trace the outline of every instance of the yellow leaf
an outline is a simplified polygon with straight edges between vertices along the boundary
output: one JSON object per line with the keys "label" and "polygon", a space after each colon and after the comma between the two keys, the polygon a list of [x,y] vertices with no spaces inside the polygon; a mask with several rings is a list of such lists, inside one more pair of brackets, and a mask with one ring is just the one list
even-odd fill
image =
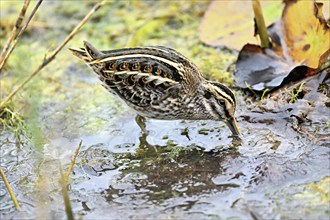
{"label": "yellow leaf", "polygon": [[[201,41],[212,46],[225,46],[229,48],[240,50],[246,43],[251,43],[258,44],[258,39],[254,35],[254,18],[251,1],[244,1],[246,0],[236,1],[229,0],[227,1],[213,1],[207,10],[200,24],[198,33]],[[282,6],[280,0],[268,0],[266,1],[261,1],[266,22],[269,25],[280,17]]]}
{"label": "yellow leaf", "polygon": [[330,30],[324,19],[318,17],[315,15],[322,15],[322,13],[320,5],[311,0],[308,1],[304,0],[294,1],[290,0],[286,0],[286,5],[282,17],[282,29],[284,37],[290,57],[292,57],[294,61],[304,64],[312,68],[318,68],[320,56],[326,52],[330,47]]}

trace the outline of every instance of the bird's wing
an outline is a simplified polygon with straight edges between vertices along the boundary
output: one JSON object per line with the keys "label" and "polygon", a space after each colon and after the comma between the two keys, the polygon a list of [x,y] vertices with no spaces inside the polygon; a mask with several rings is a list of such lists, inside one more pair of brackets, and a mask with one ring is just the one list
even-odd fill
{"label": "bird's wing", "polygon": [[174,95],[184,88],[187,93],[196,91],[196,87],[200,82],[202,77],[200,72],[195,65],[182,55],[174,50],[164,47],[125,48],[124,49],[105,51],[99,51],[85,41],[85,48],[81,51],[72,50],[74,54],[84,60],[87,64],[93,68],[103,82],[105,87],[109,89],[110,92],[114,93],[128,101],[138,105],[146,106],[160,101],[165,99],[170,95]]}

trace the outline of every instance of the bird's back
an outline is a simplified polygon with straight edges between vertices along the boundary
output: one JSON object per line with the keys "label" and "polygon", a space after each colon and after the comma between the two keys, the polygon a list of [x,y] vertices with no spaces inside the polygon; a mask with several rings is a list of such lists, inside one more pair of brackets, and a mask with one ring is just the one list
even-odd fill
{"label": "bird's back", "polygon": [[164,110],[167,105],[180,105],[173,102],[182,102],[181,98],[185,95],[188,97],[193,95],[202,79],[202,75],[195,65],[182,55],[174,50],[164,47],[154,47],[128,48],[106,51],[100,51],[96,49],[86,41],[84,44],[85,47],[80,50],[71,50],[73,54],[82,59],[97,73],[104,86],[112,93],[120,97],[130,106],[139,112],[144,111]]}

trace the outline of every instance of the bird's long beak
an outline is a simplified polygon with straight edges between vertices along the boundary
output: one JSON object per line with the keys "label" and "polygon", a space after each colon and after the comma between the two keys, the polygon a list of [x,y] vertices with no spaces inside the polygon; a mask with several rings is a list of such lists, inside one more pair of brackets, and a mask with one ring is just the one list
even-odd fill
{"label": "bird's long beak", "polygon": [[237,137],[241,136],[241,133],[236,120],[235,117],[231,117],[231,118],[225,121],[226,124],[229,128],[230,129],[234,136],[239,136]]}

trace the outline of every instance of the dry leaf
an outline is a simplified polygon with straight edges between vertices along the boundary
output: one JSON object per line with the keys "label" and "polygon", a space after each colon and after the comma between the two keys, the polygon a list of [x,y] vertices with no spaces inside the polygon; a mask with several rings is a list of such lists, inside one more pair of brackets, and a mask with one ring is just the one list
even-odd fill
{"label": "dry leaf", "polygon": [[[212,46],[224,46],[233,49],[239,50],[247,43],[258,43],[258,39],[254,35],[254,17],[251,1],[235,1],[229,0],[227,1],[214,1],[212,2],[204,15],[199,27],[199,37],[202,42]],[[267,1],[261,1],[265,17],[266,23],[269,24],[277,20],[280,15],[282,5],[280,0],[269,0]]]}
{"label": "dry leaf", "polygon": [[288,49],[288,52],[291,58],[298,63],[302,63],[312,68],[317,68],[319,63],[319,59],[321,55],[330,48],[330,30],[325,21],[324,18],[319,18],[315,15],[322,15],[322,7],[312,1],[302,1],[302,0],[295,2],[291,0],[286,2],[286,6],[282,16],[282,31],[286,45]]}
{"label": "dry leaf", "polygon": [[262,91],[266,89],[272,90],[294,81],[316,74],[322,70],[330,68],[330,30],[323,17],[320,4],[313,1],[306,1],[302,0],[298,1],[287,0],[283,12],[282,19],[273,25],[268,29],[274,45],[274,48],[262,49],[257,45],[246,44],[240,52],[236,66],[236,84],[243,88],[249,87],[256,91]]}

